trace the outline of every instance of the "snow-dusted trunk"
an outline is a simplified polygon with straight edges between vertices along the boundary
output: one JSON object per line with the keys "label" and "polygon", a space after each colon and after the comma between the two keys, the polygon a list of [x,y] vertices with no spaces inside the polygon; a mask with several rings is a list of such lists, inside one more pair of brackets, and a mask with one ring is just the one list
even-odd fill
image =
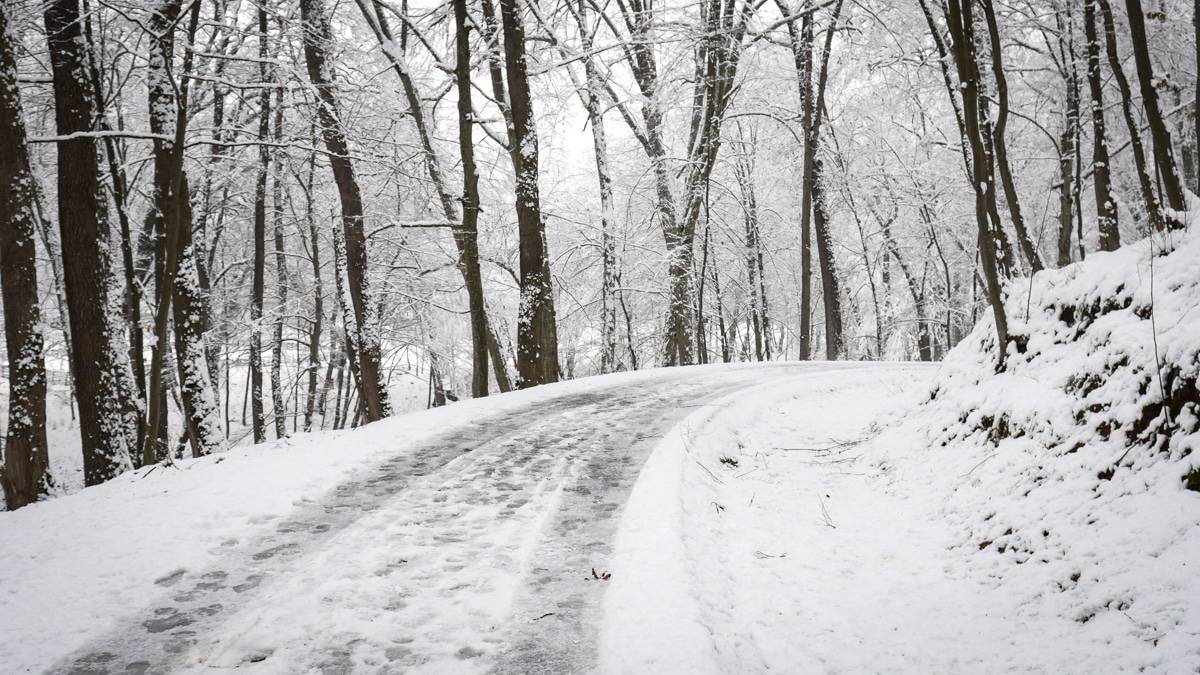
{"label": "snow-dusted trunk", "polygon": [[[360,386],[361,377],[359,369],[357,332],[352,328],[355,324],[354,308],[349,295],[346,272],[347,264],[346,247],[342,229],[336,227],[331,230],[333,236],[335,289],[342,318],[342,341],[343,352],[356,385]],[[341,387],[343,366],[339,363],[339,391]],[[339,427],[335,422],[335,429]]]}
{"label": "snow-dusted trunk", "polygon": [[1145,14],[1140,0],[1125,0],[1132,52],[1139,83],[1146,123],[1150,131],[1158,176],[1167,205],[1175,212],[1169,220],[1172,226],[1183,226],[1179,221],[1186,207],[1183,189],[1173,155],[1172,140],[1158,102],[1158,85],[1154,76],[1145,26]]}
{"label": "snow-dusted trunk", "polygon": [[[180,395],[189,442],[194,457],[210,454],[222,448],[224,444],[219,415],[219,408],[208,362],[208,354],[204,339],[206,307],[207,299],[198,277],[196,248],[192,237],[190,202],[185,199],[181,205],[184,211],[179,237],[179,256],[173,291],[174,346],[178,370]],[[188,194],[185,182],[182,194]]]}
{"label": "snow-dusted trunk", "polygon": [[1100,249],[1104,251],[1115,251],[1120,245],[1120,240],[1116,202],[1112,191],[1109,150],[1108,150],[1103,100],[1103,85],[1100,67],[1100,49],[1096,25],[1096,0],[1084,0],[1084,26],[1087,45],[1087,76],[1091,101],[1091,108],[1093,145],[1092,166],[1096,213]]}
{"label": "snow-dusted trunk", "polygon": [[823,172],[823,161],[819,157],[814,161],[812,195],[813,221],[823,293],[822,294],[825,322],[825,335],[826,359],[835,360],[844,356],[842,302],[839,278],[837,274],[833,243],[830,231],[831,226],[824,195]]}
{"label": "snow-dusted trunk", "polygon": [[[312,194],[315,174],[316,154],[310,156],[308,174],[305,186],[305,217],[308,230],[307,234],[309,241],[308,251],[311,264],[313,296],[313,314],[310,325],[307,382],[307,396],[305,406],[303,430],[307,432],[312,429],[314,415],[317,411],[318,391],[318,373],[320,362],[320,342],[324,318],[324,289],[322,280],[319,241],[319,233],[313,211]],[[321,403],[321,415],[325,414]],[[326,374],[326,384],[330,377]]]}
{"label": "snow-dusted trunk", "polygon": [[[166,305],[171,304],[174,323],[174,346],[179,377],[180,399],[193,456],[201,456],[219,449],[222,443],[215,397],[211,384],[203,333],[204,295],[199,286],[192,235],[192,213],[181,154],[174,146],[174,141],[154,139],[154,197],[149,215],[163,248],[173,246],[175,250],[165,251],[159,291],[158,321],[166,322]],[[173,34],[182,6],[182,0],[167,0],[153,12],[148,25],[157,38],[150,41],[147,74],[150,128],[154,134],[178,137],[176,126],[181,117],[172,68],[175,39]],[[160,378],[156,403],[158,428],[164,427],[165,409],[162,398],[166,388]],[[155,342],[153,362],[162,364],[166,341]],[[160,437],[154,455],[159,459],[163,450]],[[152,460],[144,453],[143,464]],[[172,218],[176,232],[170,234]],[[170,300],[163,300],[169,289]]]}
{"label": "snow-dusted trunk", "polygon": [[[146,391],[143,330],[141,320],[142,287],[136,280],[132,235],[128,205],[128,177],[118,147],[119,138],[105,137],[102,141],[107,162],[111,191],[120,237],[120,247],[124,277],[124,312],[128,329],[128,356],[138,400],[138,408],[143,407]],[[93,30],[94,18],[86,0],[82,6],[85,15],[83,24],[84,38],[87,45],[88,69],[98,126],[102,130],[112,130],[107,117],[106,100],[101,73],[101,57],[96,47]],[[144,440],[145,427],[141,418],[142,410],[138,410],[137,439],[139,446]]]}
{"label": "snow-dusted trunk", "polygon": [[[488,394],[488,351],[489,329],[483,295],[477,243],[477,228],[480,203],[477,170],[474,155],[473,126],[475,122],[471,93],[470,54],[468,19],[465,0],[453,0],[455,32],[455,79],[457,95],[458,133],[463,180],[461,224],[453,232],[459,255],[458,265],[466,283],[469,303],[472,347],[472,396],[477,398]],[[437,160],[430,143],[426,140],[425,147],[430,174],[441,192],[440,171],[436,170]],[[443,196],[443,208],[448,219],[453,219],[455,211],[447,198]],[[419,101],[410,96],[410,106],[415,106],[413,114],[423,118],[424,112]]]}
{"label": "snow-dusted trunk", "polygon": [[[750,325],[753,334],[755,359],[761,361],[770,359],[770,344],[765,303],[765,280],[761,279],[762,259],[758,217],[758,206],[753,181],[755,142],[753,138],[748,143],[749,147],[735,158],[734,171],[738,183],[745,231],[745,260],[747,268],[747,289]],[[723,318],[722,323],[722,342],[724,343]],[[727,349],[723,347],[723,360],[727,360],[724,353]],[[717,289],[719,301],[719,285]]]}
{"label": "snow-dusted trunk", "polygon": [[[789,21],[787,25],[798,82],[800,104],[802,111],[802,129],[805,145],[802,162],[802,173],[800,259],[800,290],[799,309],[800,315],[799,360],[811,359],[811,300],[812,296],[811,229],[811,191],[809,187],[811,171],[810,148],[811,131],[814,123],[811,100],[813,96],[812,77],[813,56],[812,52],[813,32],[811,16],[804,16],[801,28],[797,29],[794,21]],[[777,0],[781,12],[790,15],[791,9],[781,0]]]}
{"label": "snow-dusted trunk", "polygon": [[600,203],[601,237],[601,354],[600,373],[612,372],[617,369],[616,282],[616,256],[614,231],[615,214],[607,136],[602,108],[603,80],[591,55],[593,48],[592,29],[588,24],[588,8],[586,0],[578,0],[573,14],[579,29],[582,50],[584,54],[584,83],[576,87],[588,117],[588,122],[591,129]]}
{"label": "snow-dusted trunk", "polygon": [[990,41],[992,69],[996,84],[997,117],[992,132],[995,160],[1004,190],[1008,209],[1022,252],[1034,273],[1044,267],[1035,245],[1030,237],[1020,205],[1019,198],[1007,153],[1007,146],[1005,134],[1009,112],[1008,86],[1003,61],[1003,49],[993,6],[992,0],[982,0],[981,4],[985,17]]}
{"label": "snow-dusted trunk", "polygon": [[517,367],[522,389],[559,380],[557,331],[552,280],[538,185],[539,173],[538,141],[525,56],[525,32],[517,0],[501,0],[500,5],[505,57],[505,67],[512,118],[512,140],[514,144],[515,198],[519,235],[519,258],[521,294],[517,331]]}
{"label": "snow-dusted trunk", "polygon": [[[271,392],[274,426],[277,439],[286,436],[286,419],[282,377],[283,333],[288,297],[288,285],[283,216],[283,181],[282,150],[276,149],[273,153],[272,198],[272,219],[273,241],[276,281],[276,306],[272,334]],[[274,113],[274,142],[278,145],[282,140],[283,111],[282,96],[283,88],[278,88],[276,95]]]}
{"label": "snow-dusted trunk", "polygon": [[35,251],[36,214],[35,210],[36,188],[30,166],[19,93],[13,38],[9,31],[8,5],[0,5],[0,285],[8,362],[8,425],[0,473],[7,509],[11,511],[33,502],[46,493],[49,482],[46,428],[46,385]]}
{"label": "snow-dusted trunk", "polygon": [[1057,266],[1062,267],[1071,262],[1071,248],[1075,203],[1074,184],[1077,178],[1075,170],[1079,121],[1079,87],[1074,66],[1075,59],[1073,42],[1070,38],[1070,22],[1060,22],[1060,48],[1065,57],[1062,72],[1065,89],[1062,132],[1059,141],[1060,190],[1059,201],[1059,219],[1057,237]]}
{"label": "snow-dusted trunk", "polygon": [[1133,95],[1118,52],[1116,31],[1111,6],[1108,0],[1097,0],[1103,24],[1107,60],[1121,96],[1122,111],[1129,135],[1129,143],[1143,199],[1152,227],[1159,231],[1166,226],[1165,219],[1147,168],[1147,162],[1141,136],[1141,127],[1133,109]]}
{"label": "snow-dusted trunk", "polygon": [[[265,278],[265,246],[267,184],[270,167],[271,151],[269,147],[271,92],[269,87],[263,87],[259,93],[258,138],[260,142],[259,159],[254,196],[253,229],[252,297],[251,296],[249,357],[251,410],[253,439],[256,444],[266,442],[267,436],[263,397],[262,330]],[[258,34],[259,80],[265,84],[270,81],[270,72],[267,62],[268,54],[267,14],[265,5],[260,4],[257,11]]]}
{"label": "snow-dusted trunk", "polygon": [[[805,16],[798,47],[794,29],[789,33],[793,40],[793,53],[800,52],[796,58],[798,75],[801,80],[802,125],[805,137],[801,202],[802,252],[802,285],[810,289],[811,261],[810,239],[815,233],[823,292],[826,340],[826,357],[831,360],[839,358],[843,351],[840,295],[827,214],[822,199],[821,173],[822,165],[818,158],[824,109],[824,95],[828,74],[828,64],[834,31],[844,3],[840,0],[835,5],[820,56],[819,66],[814,74],[813,45],[813,19]],[[811,290],[806,295],[802,288],[801,311],[801,359],[811,358],[811,337],[810,316]]]}
{"label": "snow-dusted trunk", "polygon": [[349,154],[348,144],[334,91],[333,76],[327,62],[327,50],[332,34],[322,0],[301,0],[300,4],[305,60],[309,78],[317,92],[317,110],[323,137],[341,204],[345,252],[345,277],[348,295],[353,311],[353,322],[347,322],[347,331],[354,335],[359,387],[366,422],[376,421],[391,413],[382,373],[381,347],[378,321],[369,286],[367,243],[364,228],[364,212],[361,193]]}
{"label": "snow-dusted trunk", "polygon": [[997,237],[991,226],[989,214],[989,200],[994,211],[994,187],[989,169],[991,165],[984,146],[980,125],[979,75],[975,47],[972,6],[972,0],[948,0],[948,21],[953,44],[953,52],[961,86],[964,123],[971,151],[971,163],[980,260],[989,304],[992,308],[997,339],[997,352],[998,366],[1003,367],[1009,337],[1000,278],[1000,262],[997,255]]}
{"label": "snow-dusted trunk", "polygon": [[[109,264],[109,234],[104,197],[100,189],[96,140],[85,135],[57,140],[59,228],[64,249],[71,252],[64,260],[64,277],[72,335],[72,359],[75,371],[85,483],[90,486],[110,479],[129,466],[129,441],[124,416],[129,394],[120,346],[120,318],[111,314],[108,299]],[[44,16],[54,87],[56,128],[60,137],[93,130],[96,122],[88,79],[78,0],[52,0],[44,4]]]}

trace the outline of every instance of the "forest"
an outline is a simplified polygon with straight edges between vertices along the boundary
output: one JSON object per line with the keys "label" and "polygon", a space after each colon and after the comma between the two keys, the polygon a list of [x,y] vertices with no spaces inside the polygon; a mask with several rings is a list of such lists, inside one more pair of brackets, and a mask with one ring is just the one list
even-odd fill
{"label": "forest", "polygon": [[3,486],[10,511],[60,489],[49,455],[82,452],[82,484],[96,485],[134,468],[311,430],[355,427],[407,409],[597,374],[661,366],[779,360],[939,360],[985,317],[992,321],[998,372],[1030,336],[1012,332],[1004,298],[1021,292],[1013,280],[1187,225],[1187,196],[1198,187],[1197,9],[1176,0],[701,0],[697,2],[531,0],[3,0],[0,4],[0,233],[7,387]]}

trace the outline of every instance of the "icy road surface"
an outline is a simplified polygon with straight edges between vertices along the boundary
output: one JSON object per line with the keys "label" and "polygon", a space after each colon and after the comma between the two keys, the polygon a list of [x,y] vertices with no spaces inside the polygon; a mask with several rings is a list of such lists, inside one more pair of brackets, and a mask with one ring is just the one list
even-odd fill
{"label": "icy road surface", "polygon": [[[253,536],[229,538],[199,567],[182,558],[148,587],[131,589],[123,604],[109,607],[116,624],[58,662],[53,671],[78,673],[171,672],[234,668],[256,672],[578,672],[596,669],[605,588],[608,565],[623,507],[650,452],[679,421],[721,397],[762,383],[855,367],[813,364],[663,370],[649,377],[610,378],[600,385],[564,385],[561,394],[493,413],[485,406],[461,406],[463,414],[443,432],[415,444],[399,438],[396,451],[322,495],[298,500],[290,513],[256,522]],[[363,442],[382,442],[374,425],[361,431]],[[382,423],[403,431],[402,418]]]}

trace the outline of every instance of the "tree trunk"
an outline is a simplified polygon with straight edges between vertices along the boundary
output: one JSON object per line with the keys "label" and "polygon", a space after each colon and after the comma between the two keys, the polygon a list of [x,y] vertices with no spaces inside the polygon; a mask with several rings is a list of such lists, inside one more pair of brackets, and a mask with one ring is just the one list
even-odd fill
{"label": "tree trunk", "polygon": [[348,145],[333,87],[333,74],[327,62],[327,48],[332,34],[322,0],[301,0],[300,5],[305,59],[309,77],[318,95],[318,116],[341,204],[346,263],[345,274],[348,294],[353,310],[353,323],[347,325],[347,331],[353,333],[362,402],[367,422],[377,421],[391,413],[382,375],[382,354],[378,322],[369,286],[367,244],[364,229],[364,213],[361,193],[350,157]]}
{"label": "tree trunk", "polygon": [[823,162],[819,158],[814,161],[812,196],[813,218],[822,286],[822,294],[825,318],[826,348],[826,360],[836,360],[844,356],[843,327],[840,287],[835,264],[829,219],[824,197],[823,178]]}
{"label": "tree trunk", "polygon": [[[259,118],[258,122],[259,160],[255,189],[253,217],[253,270],[250,324],[249,364],[250,376],[252,432],[254,444],[265,443],[267,438],[263,393],[262,340],[262,324],[264,313],[265,271],[265,247],[267,184],[270,167],[271,151],[267,144],[270,139],[270,123],[271,89],[264,86],[259,93]],[[264,85],[272,80],[267,61],[269,56],[267,26],[267,12],[264,4],[260,4],[257,11],[258,37],[259,79]]]}
{"label": "tree trunk", "polygon": [[1182,227],[1182,213],[1186,208],[1184,194],[1173,156],[1173,148],[1170,133],[1166,125],[1159,105],[1145,29],[1145,17],[1140,0],[1124,0],[1127,10],[1131,44],[1142,97],[1143,107],[1153,144],[1153,151],[1167,205],[1175,212],[1167,219],[1172,227]]}
{"label": "tree trunk", "polygon": [[1148,172],[1144,149],[1141,139],[1140,126],[1134,113],[1132,98],[1132,92],[1118,53],[1114,20],[1109,0],[1098,0],[1104,29],[1106,53],[1110,68],[1121,95],[1122,111],[1130,137],[1130,146],[1143,199],[1153,229],[1162,231],[1166,224]]}
{"label": "tree trunk", "polygon": [[1002,46],[992,0],[983,0],[981,4],[985,15],[991,46],[991,61],[997,89],[997,118],[992,131],[996,163],[999,171],[1009,212],[1022,251],[1033,272],[1043,270],[1043,264],[1034,243],[1029,235],[1021,209],[1015,183],[1007,155],[1005,133],[1009,111],[1007,82],[1003,64]]}
{"label": "tree trunk", "polygon": [[[453,0],[456,46],[455,76],[458,98],[457,110],[460,154],[463,174],[462,215],[461,225],[454,233],[460,256],[459,264],[467,286],[471,320],[472,352],[472,396],[478,398],[488,395],[488,327],[484,302],[478,252],[477,233],[480,202],[473,136],[474,115],[471,91],[470,51],[467,9],[465,0]],[[424,115],[419,102],[410,102],[410,107],[415,105],[414,116]],[[444,201],[444,209],[448,218],[454,215],[448,201]],[[436,162],[431,156],[427,161],[432,165]],[[427,153],[432,154],[431,146]]]}
{"label": "tree trunk", "polygon": [[[318,373],[320,362],[320,343],[324,314],[324,291],[321,274],[319,239],[319,233],[313,211],[312,194],[315,172],[316,156],[314,152],[310,157],[308,175],[305,192],[306,200],[305,213],[310,243],[309,248],[309,255],[311,263],[313,291],[313,316],[309,336],[309,363],[307,377],[307,397],[305,407],[303,431],[307,432],[312,430],[313,418],[317,410],[317,401]],[[320,413],[324,415],[324,406],[322,402]],[[329,375],[327,370],[326,383],[328,383]]]}
{"label": "tree trunk", "polygon": [[1074,171],[1078,149],[1076,145],[1077,127],[1079,123],[1079,90],[1073,66],[1073,57],[1065,37],[1063,37],[1064,51],[1066,58],[1064,77],[1066,90],[1063,128],[1059,142],[1060,186],[1059,223],[1057,241],[1057,266],[1062,267],[1071,262],[1071,239],[1074,222],[1074,205],[1073,191],[1075,176]]}
{"label": "tree trunk", "polygon": [[[376,3],[372,9],[367,4],[369,0],[356,0],[361,12],[371,27],[401,83],[418,138],[424,155],[426,169],[447,222],[461,222],[464,226],[454,231],[454,239],[459,255],[458,266],[468,293],[468,302],[471,315],[473,367],[472,391],[474,397],[487,396],[487,373],[489,356],[494,362],[494,371],[498,386],[502,392],[512,389],[500,350],[494,349],[493,330],[487,314],[479,265],[477,225],[469,229],[465,227],[467,214],[460,216],[446,182],[433,140],[432,123],[427,117],[419,91],[405,64],[404,53],[407,41],[402,37],[399,46],[394,39],[388,21]],[[469,88],[465,97],[468,118],[473,125],[473,111],[470,94],[470,71],[468,66],[464,75]],[[477,224],[479,205],[476,168],[471,171],[476,174],[473,203],[476,213],[470,217]],[[460,71],[456,66],[456,80]],[[465,96],[459,92],[460,101]]]}
{"label": "tree trunk", "polygon": [[[209,454],[221,446],[218,415],[207,366],[200,307],[203,301],[196,274],[192,235],[192,215],[186,178],[182,166],[182,149],[176,150],[174,141],[155,139],[154,145],[154,199],[148,217],[163,249],[158,312],[175,319],[174,341],[184,422],[194,457]],[[180,109],[172,74],[174,55],[174,28],[180,17],[182,0],[167,0],[154,11],[148,24],[155,37],[149,47],[147,78],[150,128],[153,133],[183,138],[177,129],[186,112]],[[166,408],[164,402],[165,387],[159,372],[158,395],[151,405],[151,418],[155,413],[157,422],[150,427],[156,432],[154,458],[161,458],[166,450],[164,446]],[[155,341],[154,351],[157,364],[163,364],[162,352],[168,344]],[[150,456],[144,453],[142,463],[150,463]],[[167,305],[172,305],[173,314],[166,315]],[[170,298],[164,301],[164,293],[170,291]],[[152,381],[151,394],[156,389]]]}
{"label": "tree trunk", "polygon": [[524,29],[516,0],[501,0],[500,5],[505,51],[505,66],[512,118],[516,188],[516,207],[520,244],[520,277],[521,297],[517,331],[517,364],[521,388],[558,381],[557,331],[551,273],[539,194],[538,142],[527,71]]}
{"label": "tree trunk", "polygon": [[585,81],[579,92],[592,132],[600,205],[601,235],[601,358],[600,373],[614,372],[617,364],[616,267],[615,238],[613,232],[615,225],[615,211],[609,160],[607,135],[601,105],[602,77],[591,55],[593,44],[591,28],[587,24],[587,5],[585,0],[578,0],[574,15],[579,29],[582,50],[585,55],[584,61]]}
{"label": "tree trunk", "polygon": [[1103,100],[1103,88],[1100,67],[1099,43],[1096,28],[1096,0],[1084,0],[1084,25],[1087,44],[1087,72],[1091,104],[1093,143],[1092,169],[1100,250],[1113,251],[1120,247],[1118,212],[1112,190],[1109,152],[1107,142]]}
{"label": "tree trunk", "polygon": [[973,32],[972,1],[948,0],[948,19],[962,94],[964,124],[971,149],[973,180],[979,251],[989,304],[992,309],[997,340],[997,367],[1003,368],[1009,338],[996,252],[996,240],[989,223],[989,202],[994,190],[988,169],[990,163],[985,151],[980,127],[978,70]]}
{"label": "tree trunk", "polygon": [[7,509],[11,511],[36,501],[48,492],[50,482],[46,428],[46,377],[43,354],[35,244],[36,215],[35,211],[36,187],[30,165],[18,85],[15,55],[10,31],[7,4],[0,4],[0,283],[8,364],[8,425],[0,474]]}
{"label": "tree trunk", "polygon": [[[276,306],[272,336],[271,391],[274,426],[277,439],[286,437],[286,409],[283,391],[282,372],[283,334],[288,298],[288,281],[284,235],[283,212],[283,182],[282,151],[277,148],[273,154],[272,199],[273,238],[276,279]],[[274,137],[276,145],[282,142],[283,113],[282,104],[282,88],[276,90],[274,117]]]}
{"label": "tree trunk", "polygon": [[[63,248],[71,254],[64,258],[64,274],[72,338],[72,360],[75,372],[85,483],[91,486],[110,479],[129,466],[129,439],[125,425],[117,421],[124,417],[127,398],[133,394],[124,386],[128,381],[119,338],[120,320],[111,314],[108,300],[109,258],[109,233],[104,199],[100,189],[95,138],[80,136],[57,141],[59,226]],[[92,130],[95,118],[89,82],[78,75],[87,71],[78,0],[51,0],[44,5],[44,18],[53,75],[57,132],[61,137]]]}

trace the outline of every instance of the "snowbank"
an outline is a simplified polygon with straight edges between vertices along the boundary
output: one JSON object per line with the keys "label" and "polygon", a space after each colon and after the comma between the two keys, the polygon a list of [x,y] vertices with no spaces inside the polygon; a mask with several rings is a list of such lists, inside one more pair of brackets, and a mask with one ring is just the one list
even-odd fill
{"label": "snowbank", "polygon": [[990,317],[948,355],[927,402],[876,441],[876,466],[899,492],[927,485],[926,499],[953,532],[954,574],[973,567],[1025,602],[1013,621],[1050,613],[1076,627],[1062,630],[1068,669],[1112,671],[1121,668],[1192,672],[1200,663],[1200,491],[1198,443],[1200,348],[1200,237],[1195,230],[1134,242],[1115,252],[1091,254],[1086,261],[1011,284],[1006,306],[1013,336],[1004,372],[997,374],[994,333]]}

